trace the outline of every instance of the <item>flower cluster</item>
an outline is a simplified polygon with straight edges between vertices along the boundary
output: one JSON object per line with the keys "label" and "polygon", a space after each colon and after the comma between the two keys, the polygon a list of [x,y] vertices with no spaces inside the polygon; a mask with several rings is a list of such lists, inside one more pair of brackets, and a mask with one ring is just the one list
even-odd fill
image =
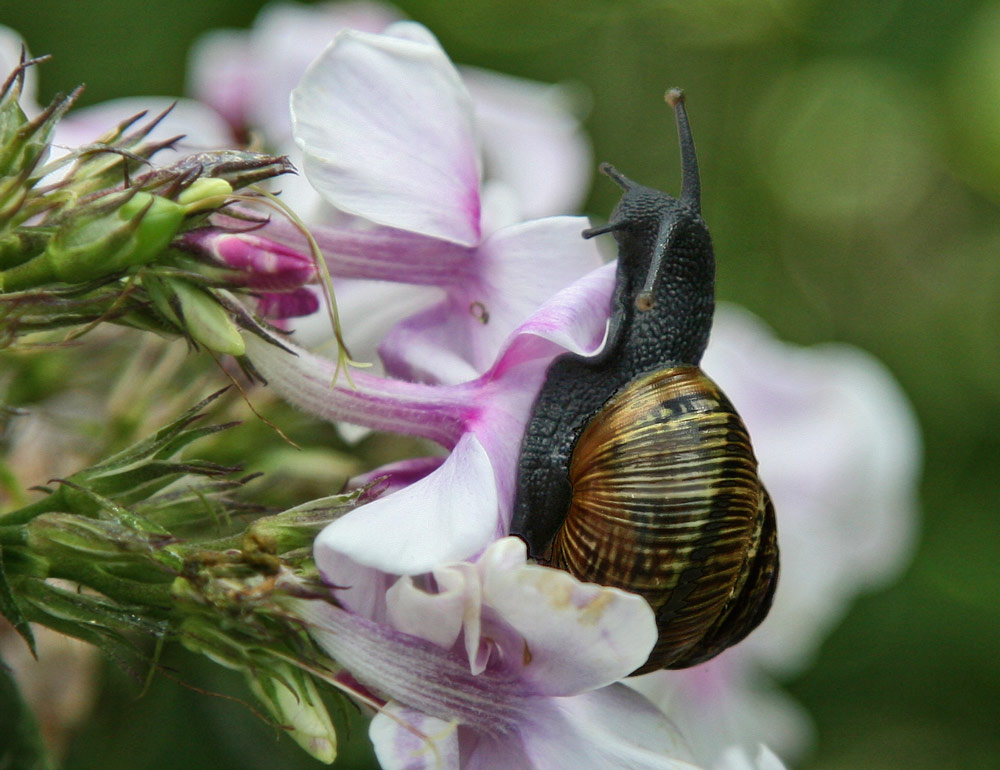
{"label": "flower cluster", "polygon": [[[174,149],[184,136],[167,133],[183,117],[172,105],[148,120],[146,110],[128,114],[102,108],[101,130],[96,129],[94,117],[70,111],[78,92],[57,96],[45,109],[36,105],[29,76],[39,61],[28,59],[22,48],[19,60],[0,87],[0,166],[5,181],[0,186],[0,317],[4,322],[0,346],[8,346],[35,332],[108,321],[180,335],[217,352],[241,355],[245,347],[237,326],[254,329],[258,324],[233,296],[243,294],[273,317],[317,310],[316,296],[302,287],[317,278],[315,260],[252,232],[266,222],[266,216],[211,222],[209,217],[239,200],[261,199],[249,187],[292,170],[285,157],[221,148],[180,155]],[[154,165],[153,159],[171,158],[169,165]],[[6,46],[0,59],[11,58]]]}
{"label": "flower cluster", "polygon": [[[345,670],[322,677],[378,708],[369,733],[385,770],[594,768],[778,770],[782,764],[761,742],[793,755],[808,737],[808,722],[769,682],[804,665],[855,592],[892,574],[909,552],[918,439],[905,400],[879,363],[849,348],[803,350],[782,344],[758,321],[739,309],[720,308],[704,367],[730,395],[753,434],[763,477],[778,510],[784,573],[770,618],[746,642],[701,667],[620,681],[645,660],[657,636],[651,610],[641,598],[528,562],[522,541],[508,536],[521,441],[535,397],[554,358],[568,352],[590,357],[602,348],[614,289],[615,269],[581,233],[590,223],[583,217],[561,215],[578,205],[589,177],[589,151],[563,91],[455,67],[429,31],[385,7],[362,4],[268,7],[251,33],[220,32],[205,40],[192,59],[195,101],[180,104],[194,149],[219,147],[256,133],[299,165],[303,178],[284,178],[283,196],[309,223],[309,233],[254,206],[209,206],[163,184],[140,192],[189,209],[139,262],[169,245],[174,273],[154,277],[147,290],[158,315],[212,349],[242,355],[284,399],[325,420],[424,438],[441,449],[385,466],[351,481],[356,496],[307,532],[324,590],[265,555],[270,571],[263,579],[256,563],[196,564],[171,585],[171,600],[188,609],[185,643],[236,669],[271,671],[254,690],[271,711],[296,725],[295,737],[318,757],[332,759],[334,738],[307,676],[323,667],[282,654],[254,660],[213,626],[212,613],[251,596],[267,595],[263,623],[292,622]],[[246,319],[254,334],[219,335],[198,292],[228,291],[254,298],[256,310],[274,318],[308,315],[316,310],[314,250],[322,253],[354,351],[377,357],[384,373],[352,370],[310,348],[318,338],[307,317],[290,337]],[[150,209],[126,202],[110,212],[127,226]],[[227,322],[252,318],[236,301],[216,303]],[[108,104],[87,116],[105,120],[121,106]],[[197,213],[197,227],[179,225]]]}

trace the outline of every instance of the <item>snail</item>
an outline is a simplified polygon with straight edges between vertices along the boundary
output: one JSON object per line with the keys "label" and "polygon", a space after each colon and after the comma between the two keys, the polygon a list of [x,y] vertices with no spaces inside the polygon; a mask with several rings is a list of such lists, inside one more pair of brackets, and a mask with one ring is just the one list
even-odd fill
{"label": "snail", "polygon": [[612,232],[619,246],[616,286],[604,348],[594,357],[565,354],[552,363],[533,408],[522,443],[511,532],[525,539],[530,555],[539,562],[565,570],[579,579],[621,588],[642,595],[654,609],[659,635],[648,661],[634,673],[691,666],[709,659],[742,639],[764,619],[770,607],[779,571],[774,507],[758,476],[756,460],[746,428],[727,397],[698,367],[709,337],[714,307],[714,259],[709,232],[700,212],[700,182],[694,146],[681,91],[673,89],[666,96],[676,115],[682,162],[682,188],[679,199],[638,184],[605,163],[600,169],[625,190],[607,225],[583,231],[584,238]]}

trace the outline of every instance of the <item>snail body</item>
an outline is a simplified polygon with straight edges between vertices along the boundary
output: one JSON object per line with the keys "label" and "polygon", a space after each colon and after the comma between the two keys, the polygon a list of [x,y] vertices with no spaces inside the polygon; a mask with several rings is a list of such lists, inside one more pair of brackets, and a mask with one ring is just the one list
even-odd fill
{"label": "snail body", "polygon": [[584,580],[622,588],[646,597],[656,616],[660,637],[647,663],[635,672],[686,667],[705,661],[745,637],[767,615],[777,578],[778,562],[774,509],[757,473],[757,464],[744,423],[722,391],[697,367],[709,338],[714,307],[714,258],[709,234],[701,215],[697,162],[680,91],[667,94],[677,113],[683,168],[682,192],[679,198],[636,184],[607,165],[601,168],[626,190],[607,226],[584,231],[584,237],[613,232],[620,248],[617,281],[606,343],[598,355],[587,358],[568,353],[554,361],[536,400],[522,444],[512,530],[526,540],[531,556]]}

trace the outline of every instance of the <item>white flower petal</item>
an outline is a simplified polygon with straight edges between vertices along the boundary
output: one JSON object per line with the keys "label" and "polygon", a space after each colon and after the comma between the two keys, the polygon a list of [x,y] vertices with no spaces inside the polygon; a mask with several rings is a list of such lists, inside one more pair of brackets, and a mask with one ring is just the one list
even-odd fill
{"label": "white flower petal", "polygon": [[469,752],[462,770],[541,770],[532,763],[525,754],[521,745],[515,740],[492,739],[480,737]]}
{"label": "white flower petal", "polygon": [[379,356],[386,368],[393,376],[418,382],[453,384],[470,381],[482,374],[470,359],[469,351],[475,347],[470,337],[477,331],[474,324],[480,324],[471,315],[479,310],[462,306],[462,299],[449,296],[442,301],[399,322],[385,334],[378,348]]}
{"label": "white flower petal", "polygon": [[653,612],[645,600],[634,594],[579,581],[561,570],[526,563],[526,546],[520,538],[510,537],[493,544],[480,560],[483,576],[483,601],[520,634],[524,641],[522,678],[540,694],[562,696],[602,687],[626,676],[645,662],[658,636]]}
{"label": "white flower petal", "polygon": [[526,752],[537,770],[553,768],[572,768],[576,770],[697,770],[696,766],[685,760],[687,753],[674,730],[661,712],[636,692],[619,683],[596,691],[566,698],[549,698],[538,701],[534,714],[524,720],[522,734]]}
{"label": "white flower petal", "polygon": [[376,500],[350,512],[326,527],[315,540],[314,550],[318,566],[325,573],[345,555],[359,564],[397,575],[425,573],[440,565],[469,558],[484,548],[497,531],[499,513],[494,475],[490,459],[476,437],[470,433],[463,436],[445,462],[435,471],[409,487]]}
{"label": "white flower petal", "polygon": [[[0,25],[0,83],[4,82],[20,64],[22,50],[25,50],[25,59],[31,59],[31,54],[26,48],[26,43],[19,33],[8,27]],[[19,103],[22,109],[29,118],[33,118],[39,111],[37,103],[37,65],[26,69],[23,89]]]}
{"label": "white flower petal", "polygon": [[387,617],[386,592],[396,579],[394,575],[390,575],[371,567],[360,564],[341,553],[334,558],[327,558],[320,569],[324,580],[332,589],[338,603],[350,612],[380,623],[385,623]]}
{"label": "white flower petal", "polygon": [[480,238],[479,162],[473,132],[471,103],[456,70],[438,45],[399,37],[400,33],[416,35],[414,26],[402,22],[381,35],[344,31],[312,65],[291,97],[295,140],[303,150],[305,174],[328,202],[340,209],[386,225],[425,234],[464,245],[474,245]]}
{"label": "white flower petal", "polygon": [[756,757],[752,760],[746,750],[740,747],[729,747],[723,754],[719,762],[714,765],[714,770],[786,770],[785,766],[777,756],[767,746],[759,745]]}
{"label": "white flower petal", "polygon": [[729,744],[748,746],[763,741],[777,748],[788,758],[802,757],[814,741],[815,728],[806,710],[766,676],[747,666],[747,656],[740,645],[699,666],[677,671],[659,671],[627,680],[627,684],[643,694],[667,713],[691,747],[694,755],[707,765],[717,761],[723,748]]}
{"label": "white flower petal", "polygon": [[[255,89],[260,85],[260,78],[266,74],[248,41],[248,33],[241,30],[213,30],[201,36],[192,48],[189,57],[189,91],[199,101],[212,107],[235,128],[244,126],[248,119],[249,104]],[[290,137],[290,126],[283,132]],[[290,123],[285,108],[286,126]]]}
{"label": "white flower petal", "polygon": [[426,715],[391,701],[373,718],[369,728],[369,736],[373,744],[379,762],[383,770],[459,770],[459,755],[458,734],[456,725]]}
{"label": "white flower petal", "polygon": [[388,590],[386,598],[389,621],[396,629],[428,640],[446,649],[450,649],[458,638],[464,623],[470,620],[478,626],[478,614],[481,603],[481,590],[478,579],[471,565],[463,563],[436,569],[434,575],[437,591],[432,593],[417,587],[411,577],[403,576]]}
{"label": "white flower petal", "polygon": [[469,302],[479,301],[488,316],[488,323],[480,323],[471,356],[476,369],[484,372],[494,360],[505,338],[556,294],[603,264],[603,259],[594,240],[582,238],[581,232],[590,225],[585,217],[561,216],[531,221],[505,228],[494,233],[483,243],[478,252],[482,296],[468,296]]}
{"label": "white flower petal", "polygon": [[539,83],[471,67],[462,67],[462,77],[472,96],[478,128],[481,136],[485,163],[491,175],[513,190],[520,207],[520,219],[529,219],[578,211],[590,189],[592,173],[592,154],[590,144],[574,113],[579,98],[564,86]]}

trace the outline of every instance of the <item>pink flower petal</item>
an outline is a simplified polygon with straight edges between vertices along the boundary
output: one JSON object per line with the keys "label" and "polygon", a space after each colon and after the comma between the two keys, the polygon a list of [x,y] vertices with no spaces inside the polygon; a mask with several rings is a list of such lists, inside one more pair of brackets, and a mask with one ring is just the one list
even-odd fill
{"label": "pink flower petal", "polygon": [[554,295],[535,313],[513,332],[501,348],[499,358],[487,374],[490,379],[498,377],[508,369],[530,359],[551,357],[562,352],[571,352],[586,356],[594,355],[601,348],[606,330],[615,283],[616,263],[608,263],[592,271]]}
{"label": "pink flower petal", "polygon": [[449,448],[455,445],[463,434],[472,399],[467,387],[440,388],[375,376],[356,370],[351,372],[352,385],[346,383],[346,375],[338,371],[334,362],[293,345],[286,340],[276,338],[273,344],[248,335],[246,339],[247,352],[258,371],[286,400],[330,422],[347,422],[375,429],[421,436]]}
{"label": "pink flower petal", "polygon": [[304,170],[311,182],[331,205],[375,222],[428,235],[464,245],[473,245],[480,240],[479,162],[475,145],[470,98],[454,67],[438,45],[426,39],[429,33],[419,32],[420,42],[395,36],[402,34],[418,37],[416,26],[405,22],[390,27],[385,36],[346,31],[312,65],[291,97],[295,137],[304,154]]}
{"label": "pink flower petal", "polygon": [[[480,277],[485,309],[489,314],[488,323],[480,325],[484,332],[472,352],[473,362],[483,372],[492,362],[506,337],[564,289],[600,267],[604,262],[595,241],[584,239],[581,232],[590,224],[586,218],[563,216],[531,221],[502,229],[489,237],[479,249]],[[604,304],[602,289],[596,289],[598,306]],[[609,300],[604,309],[605,321],[610,309]],[[578,295],[570,295],[577,299],[583,299]]]}
{"label": "pink flower petal", "polygon": [[588,224],[584,217],[553,217],[508,227],[494,233],[478,249],[474,262],[479,275],[449,289],[448,297],[437,305],[400,323],[387,334],[379,350],[388,372],[418,381],[452,383],[466,381],[484,372],[493,364],[503,344],[512,333],[556,294],[602,264],[602,259],[594,243],[582,238],[580,233]]}
{"label": "pink flower petal", "polygon": [[406,487],[425,477],[440,467],[446,458],[438,456],[406,459],[385,465],[350,479],[348,483],[348,488],[355,489],[374,483],[378,494],[386,494]]}

